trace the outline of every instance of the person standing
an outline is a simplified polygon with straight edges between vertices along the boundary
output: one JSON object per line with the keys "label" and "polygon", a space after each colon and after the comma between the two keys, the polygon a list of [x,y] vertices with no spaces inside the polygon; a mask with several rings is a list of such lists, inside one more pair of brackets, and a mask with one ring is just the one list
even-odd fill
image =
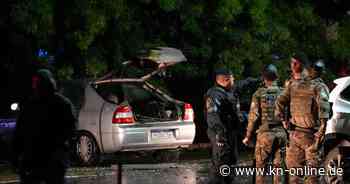
{"label": "person standing", "polygon": [[210,171],[210,183],[214,184],[219,183],[231,183],[233,179],[232,176],[224,177],[220,175],[219,167],[223,165],[231,165],[236,163],[237,159],[236,141],[235,132],[236,126],[237,125],[233,124],[239,120],[235,114],[235,101],[232,89],[234,82],[232,72],[226,69],[219,69],[215,71],[215,85],[206,92],[205,99],[205,104],[206,102],[205,110],[206,119],[208,126],[207,132],[212,146],[212,167]]}
{"label": "person standing", "polygon": [[[318,168],[320,165],[319,161],[320,159],[319,149],[323,140],[326,126],[326,122],[329,117],[330,107],[328,100],[329,96],[329,92],[328,88],[320,77],[324,68],[324,64],[314,63],[314,64],[305,66],[305,78],[291,84],[285,88],[281,95],[277,98],[275,115],[282,121],[287,121],[285,115],[285,107],[289,107],[291,114],[291,121],[289,122],[291,130],[289,137],[289,146],[287,147],[286,160],[288,168],[303,168],[305,165],[310,168]],[[289,175],[289,183],[300,183],[300,182],[304,176],[300,175]],[[306,183],[318,183],[318,175],[305,175]]]}
{"label": "person standing", "polygon": [[14,137],[14,165],[19,172],[21,183],[28,184],[44,182],[50,184],[60,184],[64,183],[64,177],[66,169],[68,165],[69,147],[69,141],[76,127],[76,119],[73,106],[69,100],[56,92],[57,90],[56,83],[51,72],[45,69],[40,69],[32,78],[32,84],[33,96],[23,105],[18,117]]}
{"label": "person standing", "polygon": [[[252,98],[251,105],[249,113],[248,124],[247,128],[246,135],[242,142],[247,146],[251,141],[253,136],[256,130],[257,136],[257,140],[255,150],[256,168],[266,168],[267,164],[272,156],[273,162],[273,168],[281,168],[281,147],[285,146],[287,137],[286,133],[282,125],[282,122],[275,118],[274,112],[275,108],[275,101],[282,91],[282,88],[278,87],[276,81],[278,77],[277,69],[274,65],[270,64],[265,67],[262,74],[265,86],[258,89],[254,94]],[[265,176],[261,175],[257,175],[255,183],[260,184],[265,183]],[[278,176],[272,176],[275,184],[281,183],[281,178]]]}
{"label": "person standing", "polygon": [[[291,71],[290,76],[284,83],[284,88],[288,88],[291,83],[299,81],[303,78],[303,74],[302,73],[304,69],[305,65],[309,64],[308,63],[308,59],[306,55],[302,52],[300,52],[293,54],[293,55],[290,59],[290,69]],[[286,107],[285,112],[285,121],[282,122],[284,126],[284,127],[288,132],[290,127],[288,127],[291,116],[289,107]]]}
{"label": "person standing", "polygon": [[207,133],[212,146],[212,166],[210,170],[210,183],[233,183],[233,175],[223,177],[220,173],[220,166],[224,165],[228,165],[230,166],[236,163],[238,158],[237,145],[237,139],[239,119],[239,112],[237,108],[238,98],[236,94],[246,86],[257,82],[257,79],[249,78],[235,83],[233,75],[231,71],[225,68],[220,68],[215,71],[215,85],[207,91],[204,97],[205,99],[205,118],[208,126]]}

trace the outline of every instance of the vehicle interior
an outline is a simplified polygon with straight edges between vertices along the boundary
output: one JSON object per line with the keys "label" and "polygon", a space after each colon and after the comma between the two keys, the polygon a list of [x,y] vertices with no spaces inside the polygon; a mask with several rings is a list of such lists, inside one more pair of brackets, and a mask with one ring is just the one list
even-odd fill
{"label": "vehicle interior", "polygon": [[178,120],[178,110],[175,103],[171,102],[156,92],[151,89],[147,88],[143,83],[108,83],[106,84],[101,84],[97,85],[96,89],[100,96],[105,100],[111,103],[118,104],[123,102],[127,102],[132,108],[136,121],[142,123],[163,121]]}
{"label": "vehicle interior", "polygon": [[137,120],[141,122],[148,122],[163,121],[178,120],[178,113],[175,103],[169,101],[164,98],[159,94],[154,91],[152,91],[141,84],[124,84],[123,88],[129,103],[132,107],[135,114]]}

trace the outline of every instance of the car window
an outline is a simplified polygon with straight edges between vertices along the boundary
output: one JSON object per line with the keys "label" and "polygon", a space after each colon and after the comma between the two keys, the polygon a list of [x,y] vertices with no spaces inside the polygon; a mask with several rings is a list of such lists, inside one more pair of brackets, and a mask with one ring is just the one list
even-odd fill
{"label": "car window", "polygon": [[101,84],[97,85],[96,90],[101,97],[105,100],[111,103],[118,104],[124,101],[125,100],[124,95],[121,84],[119,83],[108,83],[106,84]]}
{"label": "car window", "polygon": [[70,100],[74,106],[77,110],[81,109],[85,101],[85,88],[86,82],[85,82],[81,80],[73,80],[71,81],[65,81],[61,82],[59,92]]}
{"label": "car window", "polygon": [[158,98],[154,94],[147,90],[142,87],[142,85],[134,84],[124,84],[123,86],[125,93],[126,96],[130,104],[131,103],[136,103],[145,102],[143,103],[149,102],[154,100],[158,100]]}
{"label": "car window", "polygon": [[347,87],[347,88],[342,91],[340,95],[341,95],[341,98],[345,100],[350,102],[350,86]]}

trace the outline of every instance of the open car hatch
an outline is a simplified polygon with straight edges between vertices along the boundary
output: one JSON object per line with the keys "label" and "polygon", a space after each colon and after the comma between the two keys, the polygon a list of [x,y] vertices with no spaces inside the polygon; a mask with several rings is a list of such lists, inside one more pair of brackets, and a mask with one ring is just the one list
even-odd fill
{"label": "open car hatch", "polygon": [[151,68],[152,72],[148,73],[140,78],[124,78],[106,79],[106,77],[104,77],[95,81],[95,83],[116,82],[128,80],[126,81],[144,81],[155,75],[163,70],[168,67],[181,62],[186,62],[187,60],[183,53],[178,49],[173,48],[169,47],[156,47],[158,48],[153,48],[146,51],[146,50],[141,51],[137,56],[127,61],[123,62],[123,65],[127,68],[126,66],[132,65],[138,67],[138,68],[147,69]]}

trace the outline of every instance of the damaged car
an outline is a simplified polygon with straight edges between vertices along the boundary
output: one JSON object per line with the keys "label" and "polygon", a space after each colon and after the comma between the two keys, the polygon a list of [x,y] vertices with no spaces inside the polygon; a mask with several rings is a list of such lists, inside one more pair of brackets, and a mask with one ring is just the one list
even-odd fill
{"label": "damaged car", "polygon": [[71,81],[62,85],[61,92],[72,101],[78,110],[77,114],[78,120],[77,127],[78,129],[73,141],[74,156],[79,163],[83,165],[91,165],[96,164],[102,154],[124,151],[154,150],[187,147],[194,141],[195,133],[194,112],[191,104],[177,100],[148,82],[151,77],[163,71],[168,67],[177,63],[186,62],[186,58],[180,50],[166,47],[161,47],[149,50],[147,53],[124,62],[127,69],[129,65],[136,65],[139,67],[154,67],[153,71],[141,77],[133,78],[120,77],[118,78],[104,78],[89,82],[77,81]]}
{"label": "damaged car", "polygon": [[332,102],[332,107],[333,115],[327,122],[325,137],[325,161],[324,165],[328,173],[325,177],[326,183],[344,183],[344,180],[349,177],[350,161],[350,77],[345,77],[335,80],[336,87],[330,92],[329,102]]}

